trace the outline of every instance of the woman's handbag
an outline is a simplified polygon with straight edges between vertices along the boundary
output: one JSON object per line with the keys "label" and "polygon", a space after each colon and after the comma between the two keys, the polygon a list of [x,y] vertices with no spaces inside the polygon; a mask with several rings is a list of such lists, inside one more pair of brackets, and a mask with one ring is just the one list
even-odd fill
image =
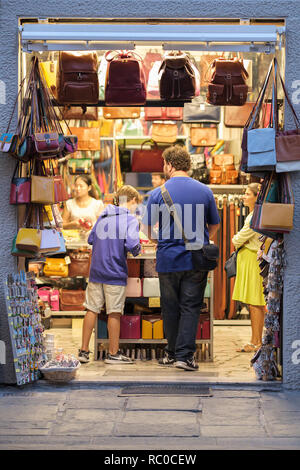
{"label": "woman's handbag", "polygon": [[[20,162],[18,162],[15,168],[13,176],[11,181],[10,196],[10,204],[26,204],[30,203],[31,199],[31,179],[29,176],[25,177],[21,176],[22,172],[22,168]],[[15,174],[18,173],[18,176]]]}
{"label": "woman's handbag", "polygon": [[106,119],[136,119],[140,118],[140,108],[138,107],[103,107],[103,117]]}
{"label": "woman's handbag", "polygon": [[51,228],[46,228],[40,231],[42,232],[41,238],[41,242],[39,250],[40,253],[47,253],[56,252],[60,249],[60,245],[61,246],[58,232],[55,229]]}
{"label": "woman's handbag", "polygon": [[244,128],[249,116],[251,113],[256,102],[247,102],[242,106],[225,106],[225,112],[224,123],[226,127],[235,128]]}
{"label": "woman's handbag", "polygon": [[144,144],[149,141],[145,141],[141,146],[141,150],[134,150],[132,156],[132,160],[131,164],[132,172],[163,172],[164,161],[162,157],[163,150],[158,148],[156,142],[153,149],[143,149]]}
{"label": "woman's handbag", "polygon": [[54,197],[55,203],[63,202],[69,199],[69,197],[67,193],[63,179],[61,175],[56,175],[53,177],[54,183]]}
{"label": "woman's handbag", "polygon": [[85,300],[85,291],[83,290],[75,290],[61,289],[60,294],[60,307],[61,311],[84,311],[85,309],[84,305],[83,304]]}
{"label": "woman's handbag", "polygon": [[200,146],[205,147],[211,147],[217,144],[217,128],[215,127],[204,127],[206,128],[198,127],[191,127],[190,132],[191,144],[196,147]]}
{"label": "woman's handbag", "polygon": [[31,202],[33,203],[50,204],[54,204],[55,202],[54,181],[54,177],[50,176],[45,176],[31,175]]}
{"label": "woman's handbag", "polygon": [[183,113],[182,108],[176,107],[145,107],[145,120],[147,121],[164,120],[177,120],[181,121],[183,117]]}
{"label": "woman's handbag", "polygon": [[287,174],[281,176],[281,202],[276,203],[272,202],[266,202],[267,196],[271,186],[272,176],[270,179],[262,206],[260,221],[261,228],[278,232],[282,231],[287,232],[291,231],[293,227],[294,203],[294,198],[291,186],[289,175]]}
{"label": "woman's handbag", "polygon": [[100,141],[100,129],[97,127],[88,128],[90,127],[70,127],[71,133],[77,136],[78,140],[78,144],[77,149],[79,150],[86,151],[90,150],[93,151],[97,151],[101,150]]}
{"label": "woman's handbag", "polygon": [[220,118],[221,108],[218,106],[214,106],[206,103],[202,97],[195,97],[191,103],[185,103],[183,113],[183,122],[188,123],[209,123],[220,124]]}
{"label": "woman's handbag", "polygon": [[70,175],[91,174],[92,170],[92,159],[88,158],[76,158],[74,159],[69,159],[68,162],[68,170]]}
{"label": "woman's handbag", "polygon": [[84,277],[88,278],[89,276],[90,267],[91,259],[91,255],[90,251],[74,251],[69,253],[69,255],[71,262],[69,265],[69,277],[83,276]]}
{"label": "woman's handbag", "polygon": [[237,256],[239,249],[233,252],[225,263],[225,267],[224,268],[226,272],[227,278],[229,279],[236,276],[237,262]]}
{"label": "woman's handbag", "polygon": [[85,120],[98,121],[98,108],[96,107],[89,107],[85,106],[81,107],[71,106],[65,106],[62,110],[62,116],[64,120]]}
{"label": "woman's handbag", "polygon": [[44,275],[50,277],[50,276],[61,277],[68,277],[68,266],[65,259],[63,258],[46,258],[45,264],[44,267]]}
{"label": "woman's handbag", "polygon": [[141,319],[140,315],[123,315],[121,316],[120,325],[120,339],[140,339],[141,335],[140,327]]}
{"label": "woman's handbag", "polygon": [[151,129],[151,137],[155,142],[162,143],[166,143],[170,144],[175,143],[177,139],[178,129],[177,124],[167,123],[153,123]]}

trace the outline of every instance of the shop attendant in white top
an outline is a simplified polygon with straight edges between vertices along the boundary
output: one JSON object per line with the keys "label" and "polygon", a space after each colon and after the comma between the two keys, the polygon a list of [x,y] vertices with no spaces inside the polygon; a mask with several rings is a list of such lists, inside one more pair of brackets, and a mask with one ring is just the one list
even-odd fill
{"label": "shop attendant in white top", "polygon": [[[74,193],[74,198],[66,201],[65,207],[63,213],[63,229],[77,229],[90,230],[97,220],[104,208],[103,202],[92,197],[93,191],[91,178],[87,175],[80,175],[75,178]],[[83,224],[87,222],[87,225]]]}

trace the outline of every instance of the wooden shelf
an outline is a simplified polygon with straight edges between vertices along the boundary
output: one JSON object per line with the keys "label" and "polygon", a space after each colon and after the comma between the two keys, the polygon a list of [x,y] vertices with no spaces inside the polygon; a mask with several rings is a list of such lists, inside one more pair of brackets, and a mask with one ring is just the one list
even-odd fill
{"label": "wooden shelf", "polygon": [[[121,106],[122,107],[177,107],[183,107],[185,103],[190,103],[193,99],[176,101],[174,100],[170,101],[166,101],[158,99],[156,100],[152,99],[154,100],[149,99],[151,100],[146,100],[145,104],[141,105],[131,104],[121,105],[123,104],[113,105],[107,105],[104,100],[99,100],[97,104],[92,104],[88,106],[105,107],[115,107],[117,108]],[[62,106],[62,105],[58,103],[55,99],[52,99],[52,104],[55,106]],[[67,106],[74,106],[78,107],[82,106],[86,106],[86,104],[71,104]]]}

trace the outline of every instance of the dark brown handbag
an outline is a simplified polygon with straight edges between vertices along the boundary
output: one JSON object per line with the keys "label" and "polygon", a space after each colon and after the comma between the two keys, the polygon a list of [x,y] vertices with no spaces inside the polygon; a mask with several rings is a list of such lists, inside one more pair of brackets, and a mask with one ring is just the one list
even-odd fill
{"label": "dark brown handbag", "polygon": [[248,74],[243,65],[243,61],[236,58],[232,59],[217,58],[212,64],[210,81],[208,85],[207,102],[214,105],[223,105],[240,106],[244,105],[247,99],[248,87],[245,80],[248,78]]}
{"label": "dark brown handbag", "polygon": [[195,96],[196,82],[195,73],[191,64],[191,60],[188,55],[180,51],[174,51],[166,55],[163,60],[159,70],[160,77],[159,82],[160,97],[164,100],[181,99],[190,99]]}
{"label": "dark brown handbag", "polygon": [[98,119],[98,108],[96,107],[81,107],[69,106],[65,106],[62,110],[62,115],[63,119],[68,120],[74,119],[79,120],[88,120],[97,121]]}
{"label": "dark brown handbag", "polygon": [[209,127],[205,128],[197,127],[192,127],[190,130],[191,144],[196,147],[200,146],[207,147],[215,146],[217,142],[217,128],[215,127]]}
{"label": "dark brown handbag", "polygon": [[60,292],[60,309],[63,311],[84,311],[85,309],[84,305],[83,304],[85,300],[85,291],[83,290],[73,290],[61,289]]}
{"label": "dark brown handbag", "polygon": [[69,277],[74,277],[78,276],[89,277],[90,265],[91,259],[91,255],[90,251],[74,251],[69,253],[69,258],[70,256],[71,263],[69,266]]}
{"label": "dark brown handbag", "polygon": [[57,70],[57,99],[60,104],[97,104],[99,97],[98,64],[97,54],[94,52],[68,52],[62,51],[59,56],[59,62]]}
{"label": "dark brown handbag", "polygon": [[255,102],[248,102],[241,106],[231,106],[225,107],[225,115],[224,122],[226,127],[232,127],[243,128],[245,125],[252,111],[255,104]]}

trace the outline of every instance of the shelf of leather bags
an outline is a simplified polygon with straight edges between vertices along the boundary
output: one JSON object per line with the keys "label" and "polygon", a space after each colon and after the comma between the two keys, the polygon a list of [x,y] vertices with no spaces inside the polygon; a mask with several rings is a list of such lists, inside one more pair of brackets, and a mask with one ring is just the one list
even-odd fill
{"label": "shelf of leather bags", "polygon": [[[191,103],[192,99],[180,100],[181,101],[172,100],[168,101],[157,99],[149,99],[141,106],[144,107],[184,107],[185,102],[186,103]],[[99,100],[97,104],[93,104],[94,107],[106,107],[107,105],[104,100]],[[51,103],[55,106],[62,106],[62,105],[58,103],[58,101],[53,98]],[[79,104],[75,103],[77,104],[71,104],[67,105],[73,107],[71,106],[79,107],[86,106],[86,104]],[[138,105],[134,104],[125,104],[127,105],[121,105],[122,106],[131,107],[135,107]],[[109,104],[109,107],[120,107],[120,105],[116,105]]]}

